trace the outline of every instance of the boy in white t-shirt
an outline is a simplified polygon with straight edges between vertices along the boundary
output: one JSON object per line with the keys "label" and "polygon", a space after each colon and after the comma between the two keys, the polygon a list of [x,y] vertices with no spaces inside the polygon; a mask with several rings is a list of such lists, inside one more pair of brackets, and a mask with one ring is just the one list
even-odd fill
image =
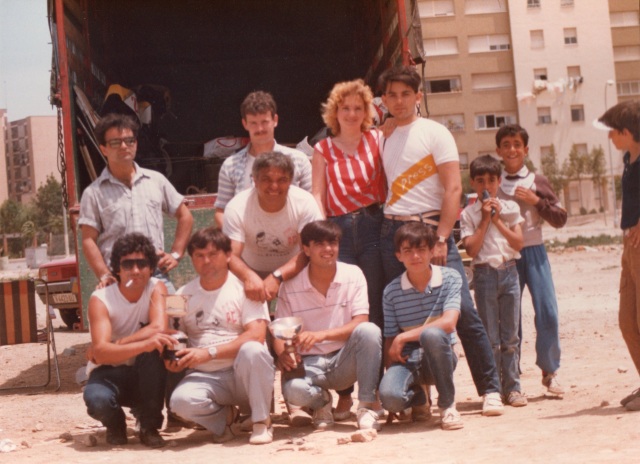
{"label": "boy in white t-shirt", "polygon": [[470,166],[471,185],[478,195],[479,201],[466,207],[461,216],[461,235],[468,254],[473,258],[475,289],[474,294],[477,308],[489,338],[499,373],[504,401],[511,406],[518,407],[527,405],[527,399],[521,392],[519,376],[519,340],[518,333],[520,314],[520,292],[519,279],[515,260],[520,257],[519,251],[523,245],[523,236],[520,224],[524,221],[520,214],[520,209],[516,201],[497,199],[501,176],[501,167],[498,160],[489,155],[485,155],[474,160]]}

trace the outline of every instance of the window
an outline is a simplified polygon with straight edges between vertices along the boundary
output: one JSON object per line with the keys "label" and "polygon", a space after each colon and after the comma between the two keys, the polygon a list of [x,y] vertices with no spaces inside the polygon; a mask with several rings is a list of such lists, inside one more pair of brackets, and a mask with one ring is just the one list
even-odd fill
{"label": "window", "polygon": [[506,34],[499,34],[495,35],[469,36],[468,40],[470,53],[478,53],[496,51],[503,51],[510,50],[509,36]]}
{"label": "window", "polygon": [[419,13],[420,17],[424,18],[426,17],[449,16],[454,16],[454,9],[453,0],[429,0],[431,1],[420,2],[418,3]]}
{"label": "window", "polygon": [[425,50],[427,56],[431,56],[452,55],[458,54],[458,45],[456,37],[445,37],[447,38],[427,39],[423,41]]}
{"label": "window", "polygon": [[505,1],[497,1],[475,0],[465,0],[465,14],[482,14],[493,13],[506,12],[507,10]]}
{"label": "window", "polygon": [[637,11],[625,11],[623,12],[616,12],[610,14],[611,27],[625,27],[638,26],[640,23],[639,17]]}
{"label": "window", "polygon": [[444,93],[461,92],[461,82],[459,77],[453,77],[451,78],[446,78],[427,80],[425,82],[425,89],[426,93],[430,94],[439,93]]}
{"label": "window", "polygon": [[490,73],[472,74],[472,86],[473,90],[488,90],[508,88],[513,87],[513,77],[512,73],[509,72],[505,73]]}
{"label": "window", "polygon": [[567,74],[569,78],[577,78],[581,77],[581,71],[580,66],[567,66]]}
{"label": "window", "polygon": [[572,122],[575,122],[584,121],[585,118],[584,113],[584,109],[583,105],[572,105],[571,108],[571,118]]}
{"label": "window", "polygon": [[633,61],[640,60],[640,45],[632,46],[614,46],[613,49],[614,61],[618,62],[629,61]]}
{"label": "window", "polygon": [[534,49],[539,49],[544,48],[544,37],[543,30],[531,30],[530,32],[531,48]]}
{"label": "window", "polygon": [[565,28],[564,31],[564,42],[566,45],[570,45],[577,44],[578,40],[577,39],[577,32],[576,28]]}
{"label": "window", "polygon": [[635,81],[617,82],[617,94],[620,96],[632,95],[636,95],[640,94],[640,80]]}
{"label": "window", "polygon": [[463,114],[450,114],[448,115],[444,115],[436,116],[432,117],[433,120],[443,125],[452,132],[461,132],[465,130],[465,123]]}
{"label": "window", "polygon": [[459,153],[459,161],[460,169],[468,169],[469,167],[468,154],[466,153]]}
{"label": "window", "polygon": [[541,146],[540,149],[540,154],[541,160],[545,159],[547,157],[551,154],[551,146]]}
{"label": "window", "polygon": [[540,8],[541,4],[541,0],[527,0],[527,7],[530,8]]}
{"label": "window", "polygon": [[574,0],[561,0],[560,3],[561,6],[564,7],[569,6],[573,6],[574,4]]}
{"label": "window", "polygon": [[583,143],[579,144],[574,144],[577,154],[583,156],[588,154],[587,144]]}
{"label": "window", "polygon": [[547,81],[548,79],[547,72],[547,68],[537,68],[535,69],[534,70],[534,79],[537,80],[542,80]]}
{"label": "window", "polygon": [[542,125],[545,124],[551,124],[552,122],[551,115],[551,111],[550,107],[541,107],[537,108],[537,123]]}
{"label": "window", "polygon": [[476,130],[488,130],[501,127],[506,124],[513,124],[517,123],[515,114],[507,113],[496,113],[494,114],[480,114],[476,115]]}

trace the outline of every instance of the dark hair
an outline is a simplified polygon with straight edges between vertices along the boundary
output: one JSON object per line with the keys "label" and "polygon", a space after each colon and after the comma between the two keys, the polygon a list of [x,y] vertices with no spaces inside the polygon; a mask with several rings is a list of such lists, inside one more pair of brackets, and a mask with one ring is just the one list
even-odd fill
{"label": "dark hair", "polygon": [[529,145],[528,144],[529,136],[527,132],[524,128],[517,124],[508,124],[500,127],[496,134],[495,138],[497,147],[500,147],[500,144],[503,138],[508,137],[514,137],[520,134],[525,147]]}
{"label": "dark hair", "polygon": [[400,227],[396,232],[394,236],[394,244],[396,252],[400,252],[402,245],[406,242],[410,248],[422,247],[425,243],[431,251],[435,245],[436,241],[436,233],[433,228],[421,222],[408,222]]}
{"label": "dark hair", "polygon": [[231,252],[231,242],[229,238],[221,232],[223,231],[213,226],[196,231],[192,236],[187,245],[187,252],[191,257],[196,249],[205,249],[209,244],[213,245],[216,249],[227,253]]}
{"label": "dark hair", "polygon": [[476,178],[476,176],[481,176],[486,174],[493,175],[500,177],[502,170],[500,162],[492,156],[487,154],[479,157],[473,160],[470,165],[470,177],[472,180]]}
{"label": "dark hair", "polygon": [[107,131],[113,128],[117,128],[119,130],[130,129],[135,137],[137,138],[139,129],[139,123],[131,116],[113,113],[111,113],[104,116],[97,124],[94,130],[94,134],[100,145],[105,146],[106,144],[105,135]]}
{"label": "dark hair", "polygon": [[242,119],[246,119],[247,114],[256,115],[270,112],[273,117],[277,114],[277,107],[275,101],[270,93],[262,91],[254,91],[247,95],[241,105],[240,111]]}
{"label": "dark hair", "polygon": [[379,89],[382,93],[386,93],[388,85],[394,82],[401,82],[412,88],[413,91],[417,93],[420,89],[422,79],[413,66],[396,66],[395,67],[388,69],[382,73],[378,80],[378,85]]}
{"label": "dark hair", "polygon": [[640,142],[640,101],[623,101],[608,109],[598,120],[607,126],[620,132],[626,129],[631,133],[635,142]]}
{"label": "dark hair", "polygon": [[129,233],[117,239],[114,243],[110,260],[111,268],[113,274],[119,282],[120,280],[120,262],[123,256],[133,253],[142,253],[149,262],[151,273],[155,271],[159,258],[157,254],[156,249],[149,238],[139,233]]}
{"label": "dark hair", "polygon": [[309,246],[312,241],[316,242],[331,241],[340,241],[342,234],[340,226],[333,222],[328,220],[316,220],[305,225],[300,233],[301,243],[306,246]]}
{"label": "dark hair", "polygon": [[294,165],[291,157],[285,155],[279,152],[272,151],[261,154],[255,159],[252,169],[252,176],[256,179],[261,170],[269,168],[277,168],[288,174],[292,180],[294,173]]}

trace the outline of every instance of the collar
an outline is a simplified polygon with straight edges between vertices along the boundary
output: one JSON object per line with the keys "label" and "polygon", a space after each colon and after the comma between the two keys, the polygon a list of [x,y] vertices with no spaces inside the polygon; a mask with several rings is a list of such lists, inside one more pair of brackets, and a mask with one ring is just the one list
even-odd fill
{"label": "collar", "polygon": [[[337,285],[341,285],[347,281],[348,277],[348,273],[344,265],[346,263],[338,262],[336,264],[337,266],[336,273],[333,280],[329,286],[332,287]],[[303,289],[308,290],[314,288],[310,281],[309,276],[309,263],[300,273],[302,281]]]}
{"label": "collar", "polygon": [[[250,141],[240,152],[245,156],[251,156],[250,153],[250,149],[252,145]],[[270,151],[281,151],[282,153],[281,148],[282,148],[277,142],[275,138],[273,147]]]}
{"label": "collar", "polygon": [[[105,167],[98,178],[98,182],[101,183],[108,181],[115,184],[120,184],[125,185],[111,173],[108,167]],[[139,178],[146,177],[148,178],[149,176],[144,169],[139,166],[135,161],[134,165],[136,172],[134,176],[132,184],[136,183]]]}
{"label": "collar", "polygon": [[517,172],[514,174],[508,174],[506,171],[502,173],[504,178],[509,180],[522,179],[528,176],[530,172],[529,171],[528,169],[524,164],[521,169]]}
{"label": "collar", "polygon": [[[433,289],[442,286],[443,279],[441,267],[436,265],[430,265],[432,275],[430,280],[425,291],[429,293]],[[406,291],[412,289],[417,291],[410,281],[407,275],[406,270],[401,276],[401,290]]]}

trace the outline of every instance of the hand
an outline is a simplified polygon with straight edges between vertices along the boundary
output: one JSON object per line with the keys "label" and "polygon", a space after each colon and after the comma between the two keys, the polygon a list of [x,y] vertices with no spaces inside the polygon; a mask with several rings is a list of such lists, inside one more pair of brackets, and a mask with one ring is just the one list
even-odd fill
{"label": "hand", "polygon": [[535,192],[528,188],[521,187],[517,187],[515,193],[515,198],[528,204],[534,206],[540,201],[540,199]]}
{"label": "hand", "polygon": [[179,359],[176,361],[170,361],[172,368],[176,368],[180,371],[187,368],[194,368],[199,365],[211,360],[211,356],[206,348],[187,348],[178,351],[176,355]]}
{"label": "hand", "polygon": [[315,344],[323,342],[326,338],[323,331],[318,331],[320,332],[303,331],[296,336],[295,344],[299,347],[301,351],[306,352],[310,350]]}
{"label": "hand", "polygon": [[397,126],[397,122],[395,118],[387,118],[385,121],[379,128],[382,132],[384,137],[387,138],[391,135],[396,128]]}
{"label": "hand", "polygon": [[270,274],[264,279],[263,284],[265,293],[266,301],[270,301],[277,297],[280,285],[280,281],[271,274]]}
{"label": "hand", "polygon": [[[278,355],[276,362],[276,367],[284,372],[288,372],[296,368],[302,363],[302,359],[298,353],[291,353],[284,350]],[[295,356],[295,361],[293,360]]]}
{"label": "hand", "polygon": [[491,221],[495,224],[500,221],[500,216],[502,208],[502,204],[500,202],[497,198],[493,198],[488,201],[488,202],[495,213],[491,216],[490,217]]}
{"label": "hand", "polygon": [[177,267],[179,263],[171,254],[163,251],[158,251],[157,253],[160,258],[157,266],[162,272],[166,273],[173,269]]}
{"label": "hand", "polygon": [[402,334],[401,335],[396,336],[391,345],[388,351],[388,355],[387,360],[388,358],[389,363],[398,362],[404,364],[409,356],[403,356],[402,353],[405,343],[403,339]]}
{"label": "hand", "polygon": [[247,297],[251,300],[263,302],[266,301],[266,292],[264,282],[255,272],[251,272],[244,281],[245,293]]}
{"label": "hand", "polygon": [[145,340],[145,352],[151,352],[155,350],[162,354],[165,346],[173,347],[178,341],[170,335],[166,333],[159,332],[154,334]]}
{"label": "hand", "polygon": [[431,262],[433,264],[441,266],[446,266],[446,261],[448,250],[446,242],[442,243],[440,242],[436,242],[433,251]]}
{"label": "hand", "polygon": [[115,283],[117,283],[117,279],[112,275],[109,273],[105,273],[100,279],[97,285],[96,284],[96,289],[99,289],[104,288]]}

